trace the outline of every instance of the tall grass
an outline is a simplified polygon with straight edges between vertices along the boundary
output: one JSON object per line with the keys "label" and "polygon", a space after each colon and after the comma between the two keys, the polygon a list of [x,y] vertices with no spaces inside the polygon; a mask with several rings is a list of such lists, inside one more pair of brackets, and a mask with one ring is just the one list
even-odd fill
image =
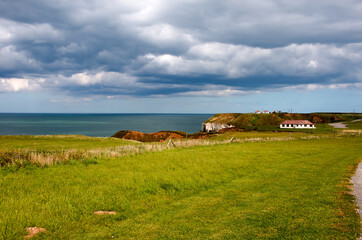
{"label": "tall grass", "polygon": [[[172,142],[136,144],[132,143],[132,145],[123,145],[114,147],[87,149],[78,149],[78,148],[59,150],[37,150],[22,148],[10,148],[0,149],[0,167],[8,167],[10,166],[23,167],[30,164],[40,167],[51,166],[56,164],[63,163],[73,160],[85,161],[86,160],[104,158],[117,158],[130,155],[142,154],[146,152],[156,152],[174,148],[185,148],[197,146],[204,146],[226,144],[234,142],[242,143],[251,142],[287,141],[303,139],[315,139],[336,137],[338,135],[312,135],[302,134],[274,135],[269,133],[260,137],[252,137],[244,138],[230,135],[221,135],[223,136],[209,139],[186,139],[172,140]],[[354,133],[339,133],[346,135],[351,135]],[[249,134],[248,136],[253,136]]]}

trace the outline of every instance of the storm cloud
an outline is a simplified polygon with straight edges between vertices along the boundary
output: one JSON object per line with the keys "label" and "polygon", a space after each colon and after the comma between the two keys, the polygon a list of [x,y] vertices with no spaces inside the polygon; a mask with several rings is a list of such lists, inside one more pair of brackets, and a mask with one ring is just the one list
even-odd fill
{"label": "storm cloud", "polygon": [[192,1],[184,0],[123,1],[113,0],[103,2],[92,0],[83,1],[3,0],[0,4],[0,92],[45,91],[70,95],[93,96],[170,96],[218,96],[254,93],[269,89],[302,88],[362,88],[362,2],[355,0],[338,1],[334,0],[309,1],[305,0],[294,1],[278,0],[271,1],[261,0]]}

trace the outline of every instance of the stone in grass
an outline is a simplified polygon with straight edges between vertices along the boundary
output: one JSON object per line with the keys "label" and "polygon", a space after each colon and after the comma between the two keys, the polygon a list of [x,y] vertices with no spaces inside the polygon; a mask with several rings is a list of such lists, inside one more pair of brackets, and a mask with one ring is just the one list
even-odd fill
{"label": "stone in grass", "polygon": [[112,211],[97,211],[92,214],[101,215],[106,215],[104,214],[112,215],[116,215],[116,212]]}
{"label": "stone in grass", "polygon": [[46,229],[45,228],[35,227],[30,227],[26,229],[28,233],[29,234],[24,237],[27,238],[31,238],[35,236],[39,233],[42,232],[46,232]]}

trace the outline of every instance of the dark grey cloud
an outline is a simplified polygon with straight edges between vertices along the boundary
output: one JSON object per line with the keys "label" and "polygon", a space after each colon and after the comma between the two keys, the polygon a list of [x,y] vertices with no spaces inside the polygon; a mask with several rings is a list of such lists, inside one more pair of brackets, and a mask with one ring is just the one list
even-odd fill
{"label": "dark grey cloud", "polygon": [[133,96],[200,95],[240,94],[267,89],[295,87],[317,88],[322,86],[331,87],[361,87],[362,75],[360,68],[362,64],[362,2],[355,0],[338,1],[334,0],[312,1],[261,0],[195,1],[167,1],[163,0],[145,1],[90,1],[2,0],[0,4],[0,92],[45,90],[73,95],[129,95]]}

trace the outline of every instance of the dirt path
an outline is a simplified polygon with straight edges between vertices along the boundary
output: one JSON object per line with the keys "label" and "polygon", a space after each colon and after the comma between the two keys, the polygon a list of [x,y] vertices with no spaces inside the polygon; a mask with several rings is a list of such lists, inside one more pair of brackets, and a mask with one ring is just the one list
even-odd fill
{"label": "dirt path", "polygon": [[[362,164],[361,162],[358,166],[357,170],[354,177],[352,177],[351,181],[354,185],[352,193],[356,198],[358,207],[357,211],[359,214],[361,218],[361,223],[362,221]],[[362,239],[362,237],[360,237],[359,240]]]}
{"label": "dirt path", "polygon": [[329,125],[334,127],[335,128],[347,128],[345,123],[341,122],[336,122],[338,123],[329,123]]}

